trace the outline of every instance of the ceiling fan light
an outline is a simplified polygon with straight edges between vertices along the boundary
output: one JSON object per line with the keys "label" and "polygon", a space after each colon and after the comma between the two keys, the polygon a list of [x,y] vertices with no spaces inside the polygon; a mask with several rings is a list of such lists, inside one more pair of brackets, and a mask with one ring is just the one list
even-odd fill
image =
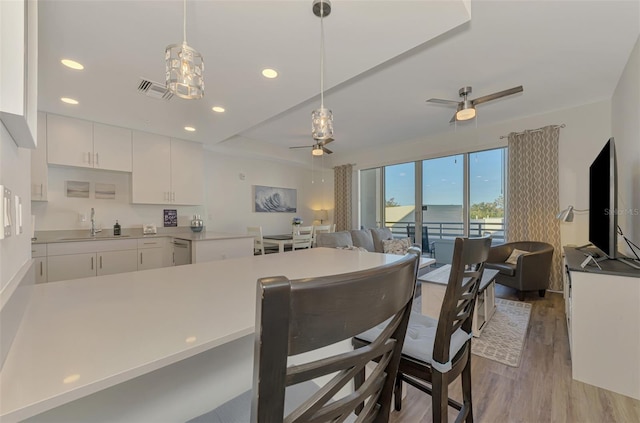
{"label": "ceiling fan light", "polygon": [[320,145],[314,145],[312,151],[312,155],[315,156],[321,156],[325,153]]}
{"label": "ceiling fan light", "polygon": [[469,120],[474,118],[476,115],[476,111],[474,107],[469,107],[471,108],[464,108],[456,112],[456,120],[461,121]]}
{"label": "ceiling fan light", "polygon": [[321,107],[322,108],[315,109],[312,113],[312,138],[315,140],[323,141],[333,137],[333,116],[331,110]]}

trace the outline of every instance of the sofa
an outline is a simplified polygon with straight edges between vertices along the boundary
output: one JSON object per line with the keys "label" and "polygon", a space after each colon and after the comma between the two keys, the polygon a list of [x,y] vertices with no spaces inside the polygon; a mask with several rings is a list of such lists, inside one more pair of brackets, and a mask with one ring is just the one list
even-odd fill
{"label": "sofa", "polygon": [[321,233],[317,234],[316,243],[316,247],[341,248],[360,248],[370,252],[376,252],[383,253],[385,249],[384,241],[393,240],[393,236],[389,228],[373,228],[366,229],[346,231],[330,233]]}
{"label": "sofa", "polygon": [[[518,297],[520,301],[524,301],[524,292],[538,290],[540,297],[544,297],[546,290],[549,286],[551,265],[554,251],[553,246],[545,242],[529,241],[509,242],[491,248],[485,265],[485,269],[494,269],[499,271],[495,281],[499,284],[514,288],[518,291]],[[515,250],[519,250],[523,253],[517,256],[518,251],[511,257]]]}

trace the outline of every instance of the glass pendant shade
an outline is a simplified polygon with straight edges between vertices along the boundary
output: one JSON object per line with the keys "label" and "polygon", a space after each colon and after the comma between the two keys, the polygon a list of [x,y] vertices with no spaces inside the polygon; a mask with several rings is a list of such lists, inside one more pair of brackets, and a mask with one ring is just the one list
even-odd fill
{"label": "glass pendant shade", "polygon": [[315,140],[326,140],[329,138],[333,138],[333,116],[331,110],[321,107],[322,108],[315,109],[312,113],[312,138]]}
{"label": "glass pendant shade", "polygon": [[167,46],[165,53],[166,69],[166,84],[169,91],[178,96],[185,99],[201,99],[204,95],[204,80],[203,76],[204,66],[202,55],[194,49],[188,46],[185,41],[181,44],[175,44]]}

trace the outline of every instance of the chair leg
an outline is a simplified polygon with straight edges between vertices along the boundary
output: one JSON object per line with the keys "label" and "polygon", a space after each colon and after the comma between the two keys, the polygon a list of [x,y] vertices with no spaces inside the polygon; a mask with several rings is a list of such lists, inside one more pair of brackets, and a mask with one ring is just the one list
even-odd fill
{"label": "chair leg", "polygon": [[399,375],[396,378],[394,386],[394,406],[396,411],[400,411],[402,406],[402,380]]}
{"label": "chair leg", "polygon": [[525,298],[524,291],[518,291],[518,297],[519,301],[524,301],[524,296]]}
{"label": "chair leg", "polygon": [[432,412],[433,422],[436,423],[448,422],[448,386],[447,375],[434,370],[433,369],[432,378]]}
{"label": "chair leg", "polygon": [[463,396],[463,404],[465,409],[467,410],[466,423],[473,423],[472,395],[471,370],[471,354],[469,354],[467,360],[465,367],[462,372],[461,376]]}
{"label": "chair leg", "polygon": [[547,290],[542,289],[540,290],[539,291],[539,296],[543,298],[545,297],[546,291]]}

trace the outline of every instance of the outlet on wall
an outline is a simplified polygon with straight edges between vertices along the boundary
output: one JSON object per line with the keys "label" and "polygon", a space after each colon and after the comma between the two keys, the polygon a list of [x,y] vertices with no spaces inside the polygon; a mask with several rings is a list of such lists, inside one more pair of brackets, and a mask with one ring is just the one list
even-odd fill
{"label": "outlet on wall", "polygon": [[87,217],[86,213],[84,213],[80,212],[78,216],[79,217],[79,221],[81,222],[85,222],[87,221]]}

